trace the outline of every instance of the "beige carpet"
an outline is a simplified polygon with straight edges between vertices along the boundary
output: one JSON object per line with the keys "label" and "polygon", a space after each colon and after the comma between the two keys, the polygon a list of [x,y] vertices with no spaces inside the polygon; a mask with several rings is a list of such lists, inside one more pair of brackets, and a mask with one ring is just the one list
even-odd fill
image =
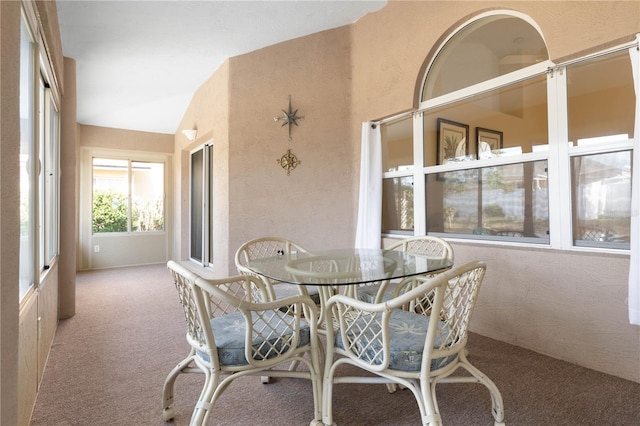
{"label": "beige carpet", "polygon": [[[183,315],[168,272],[163,264],[79,273],[77,281],[77,315],[60,323],[44,374],[31,425],[61,426],[110,425],[164,425],[161,414],[161,391],[165,375],[188,353]],[[469,359],[496,383],[504,398],[507,425],[640,425],[640,384],[593,371],[474,334],[469,341]],[[215,407],[210,425],[308,425],[312,417],[311,385],[304,380],[281,379],[267,385],[260,384],[259,378],[238,379],[229,387]],[[406,390],[388,394],[384,385],[336,385],[334,399],[334,419],[340,425],[419,425],[420,421],[417,407],[410,392]],[[438,386],[438,400],[445,425],[492,425],[489,393],[483,386],[470,384],[443,384]],[[176,425],[187,425],[202,384],[200,375],[186,375],[178,378],[175,391]]]}

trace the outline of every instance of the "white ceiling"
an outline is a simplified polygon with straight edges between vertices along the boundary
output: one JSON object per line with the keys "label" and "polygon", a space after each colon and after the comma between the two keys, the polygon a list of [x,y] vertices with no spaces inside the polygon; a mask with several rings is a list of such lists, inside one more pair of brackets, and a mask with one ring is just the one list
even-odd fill
{"label": "white ceiling", "polygon": [[170,1],[58,0],[57,5],[64,55],[76,61],[77,95],[77,121],[82,124],[172,134],[177,132],[177,127],[194,93],[226,59],[284,41],[321,31],[353,23],[366,14],[386,6],[386,0],[334,0],[330,1],[288,0],[242,1],[203,0],[197,1],[175,0]]}

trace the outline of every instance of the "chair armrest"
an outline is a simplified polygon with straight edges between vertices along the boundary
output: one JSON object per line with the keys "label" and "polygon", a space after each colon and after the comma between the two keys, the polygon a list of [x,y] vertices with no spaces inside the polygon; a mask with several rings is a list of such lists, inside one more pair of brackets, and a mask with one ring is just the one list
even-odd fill
{"label": "chair armrest", "polygon": [[263,302],[256,302],[248,300],[236,290],[240,283],[244,288],[257,279],[251,276],[237,276],[219,280],[197,279],[194,286],[194,292],[203,333],[211,348],[215,348],[216,354],[211,354],[214,359],[221,350],[228,354],[231,348],[244,348],[244,361],[256,368],[265,368],[281,363],[283,358],[291,357],[310,345],[317,346],[317,321],[308,321],[306,315],[314,319],[317,315],[316,303],[308,296],[299,295]]}
{"label": "chair armrest", "polygon": [[432,292],[439,284],[433,280],[426,278],[411,277],[418,280],[422,283],[416,287],[394,297],[387,301],[376,303],[368,303],[345,295],[337,294],[331,297],[327,303],[327,312],[329,312],[331,307],[338,303],[351,307],[355,309],[367,312],[382,312],[402,307],[417,299],[422,298]]}
{"label": "chair armrest", "polygon": [[441,307],[446,280],[439,279],[435,280],[426,280],[417,287],[388,301],[373,304],[343,295],[334,295],[329,299],[325,313],[326,324],[335,324],[336,330],[328,326],[327,335],[328,352],[335,350],[343,355],[348,357],[354,362],[373,371],[382,371],[389,367],[391,360],[391,336],[390,325],[391,317],[401,312],[414,318],[424,318],[420,312],[406,312],[399,308],[406,306],[433,306],[434,301],[438,301]]}

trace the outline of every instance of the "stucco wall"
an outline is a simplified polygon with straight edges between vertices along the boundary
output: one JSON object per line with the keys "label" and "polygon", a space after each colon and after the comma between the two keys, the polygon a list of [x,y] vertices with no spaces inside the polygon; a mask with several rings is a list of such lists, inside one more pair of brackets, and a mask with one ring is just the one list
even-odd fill
{"label": "stucco wall", "polygon": [[[273,46],[231,59],[230,88],[230,237],[230,250],[234,252],[244,241],[261,236],[282,236],[293,239],[309,249],[352,246],[355,211],[353,185],[356,178],[350,129],[350,32],[348,27],[341,27]],[[288,110],[288,95],[291,95],[292,109],[305,118],[291,129],[292,141],[288,141],[288,127],[274,121],[274,117],[283,115],[282,110]],[[277,162],[290,149],[301,163],[288,174]]]}
{"label": "stucco wall", "polygon": [[[175,193],[174,218],[175,228],[172,258],[184,260],[189,258],[189,194],[190,152],[206,143],[213,144],[213,187],[212,196],[213,236],[214,276],[221,277],[229,276],[228,266],[233,254],[229,252],[229,127],[229,61],[225,61],[212,75],[209,79],[200,86],[194,95],[182,119],[175,137],[175,149],[174,153],[176,168],[174,172]],[[185,129],[197,129],[198,133],[195,141],[190,141],[180,132]]]}
{"label": "stucco wall", "polygon": [[509,247],[489,247],[481,245],[453,243],[457,264],[478,259],[488,262],[487,272],[476,308],[471,329],[485,336],[510,343],[603,372],[640,382],[640,327],[629,325],[627,303],[628,292],[627,287],[629,260],[627,255],[609,255]]}
{"label": "stucco wall", "polygon": [[[236,272],[233,257],[237,248],[248,239],[270,235],[287,237],[309,247],[342,247],[352,245],[355,212],[354,183],[356,179],[352,142],[349,132],[350,93],[350,28],[342,27],[283,43],[230,59],[196,92],[176,135],[176,156],[183,158],[178,186],[180,202],[176,212],[182,225],[188,223],[188,155],[190,150],[208,141],[214,142],[214,176],[213,205],[214,217],[214,273],[220,277]],[[292,108],[305,118],[292,128],[292,140],[288,141],[288,127],[272,119],[288,109],[288,95],[292,95]],[[300,165],[288,175],[276,161],[289,150],[299,159]],[[188,259],[188,231],[176,232],[179,242],[173,257]],[[190,144],[179,131],[186,128],[198,128],[198,138]]]}
{"label": "stucco wall", "polygon": [[0,94],[2,101],[0,105],[0,424],[16,424],[18,417],[17,407],[18,403],[18,319],[19,315],[18,308],[19,256],[19,214],[19,104],[20,6],[19,2],[0,2],[0,51],[2,59],[0,63]]}
{"label": "stucco wall", "polygon": [[[178,131],[176,154],[213,137],[216,174],[228,170],[228,179],[218,184],[214,197],[225,208],[213,207],[221,223],[228,213],[228,230],[218,229],[215,239],[225,240],[222,247],[216,240],[216,274],[233,273],[232,255],[239,244],[250,238],[266,235],[283,235],[311,248],[350,246],[354,238],[360,151],[360,122],[390,116],[414,108],[419,81],[427,56],[449,32],[474,15],[492,9],[507,8],[529,16],[542,30],[552,60],[562,60],[632,39],[640,29],[640,1],[605,2],[513,2],[391,1],[386,7],[359,20],[355,24],[275,45],[228,60],[195,95],[180,129],[198,124],[198,143],[188,144]],[[476,332],[602,371],[640,382],[640,327],[631,326],[625,321],[628,256],[554,251],[547,249],[454,242],[457,263],[481,257],[490,265],[472,327]],[[287,95],[292,95],[292,105],[305,119],[292,131],[292,142],[287,141],[287,131],[272,119],[287,107]],[[302,163],[288,176],[274,161],[290,148]],[[182,224],[188,223],[186,216],[188,177],[184,156],[180,175]],[[175,234],[181,241],[178,257],[187,258],[187,228],[180,225]]]}
{"label": "stucco wall", "polygon": [[[544,249],[523,248],[477,243],[453,243],[457,264],[477,258],[488,262],[488,271],[471,328],[484,335],[621,377],[640,382],[640,327],[630,325],[627,316],[628,275],[629,259],[627,255],[566,252]],[[540,28],[547,44],[551,60],[558,61],[633,39],[640,30],[640,2],[408,2],[392,1],[381,11],[368,15],[353,25],[353,132],[359,122],[393,115],[417,106],[415,94],[421,82],[421,71],[428,54],[441,39],[467,19],[489,9],[506,8],[528,15]]]}
{"label": "stucco wall", "polygon": [[[92,156],[97,152],[99,156],[120,155],[126,153],[139,160],[164,162],[166,178],[165,205],[171,206],[172,192],[171,178],[173,171],[172,156],[174,149],[174,135],[83,125],[79,125],[81,153],[78,158],[80,169],[80,210],[78,254],[78,270],[94,269],[166,262],[169,258],[172,230],[171,214],[165,216],[165,232],[137,232],[126,234],[91,234],[91,202]],[[99,252],[95,252],[95,247],[99,247]]]}
{"label": "stucco wall", "polygon": [[551,60],[563,60],[624,41],[631,41],[640,30],[640,2],[636,0],[630,1],[564,1],[551,3],[544,1],[511,2],[457,1],[401,1],[393,0],[382,10],[365,16],[353,25],[352,57],[354,73],[353,86],[353,100],[354,126],[363,121],[392,115],[415,107],[417,99],[415,95],[427,56],[448,35],[470,18],[487,11],[499,9],[514,11],[528,16],[538,25],[546,42]]}
{"label": "stucco wall", "polygon": [[60,138],[62,142],[60,146],[60,169],[63,171],[60,176],[60,243],[59,308],[60,319],[65,319],[74,316],[76,311],[75,300],[76,289],[75,284],[77,262],[79,202],[78,203],[79,183],[78,175],[79,126],[77,122],[76,75],[76,64],[73,59],[65,58],[64,63],[64,71],[65,91],[61,101],[61,117]]}
{"label": "stucco wall", "polygon": [[[2,1],[0,5],[1,76],[0,95],[2,99],[0,113],[0,327],[0,424],[26,424],[32,409],[43,367],[57,323],[58,315],[58,267],[66,267],[75,263],[60,257],[53,262],[47,273],[43,275],[39,291],[31,293],[18,304],[19,296],[19,240],[20,228],[19,201],[20,175],[19,171],[20,133],[20,32],[22,1]],[[23,2],[27,15],[39,33],[37,39],[44,38],[47,49],[50,82],[52,87],[62,89],[64,67],[55,2]],[[70,241],[74,248],[75,234],[60,233],[60,250]],[[60,152],[70,144],[75,144],[75,138],[64,139],[64,128]],[[74,188],[61,188],[72,194],[67,200],[75,198]],[[67,112],[63,106],[60,117],[64,122]]]}
{"label": "stucco wall", "polygon": [[174,147],[174,135],[121,129],[108,128],[96,126],[84,125],[80,125],[80,147],[101,148],[131,151],[141,151],[159,153],[173,153]]}

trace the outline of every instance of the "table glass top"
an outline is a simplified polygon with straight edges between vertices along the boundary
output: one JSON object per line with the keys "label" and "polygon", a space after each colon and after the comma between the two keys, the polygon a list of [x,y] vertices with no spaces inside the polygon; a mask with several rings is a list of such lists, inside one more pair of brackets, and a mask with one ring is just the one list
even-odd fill
{"label": "table glass top", "polygon": [[320,285],[357,284],[437,272],[448,269],[452,266],[452,262],[447,259],[433,258],[391,250],[359,249],[340,249],[302,253],[297,253],[253,260],[246,265],[253,272],[273,280],[297,284]]}

